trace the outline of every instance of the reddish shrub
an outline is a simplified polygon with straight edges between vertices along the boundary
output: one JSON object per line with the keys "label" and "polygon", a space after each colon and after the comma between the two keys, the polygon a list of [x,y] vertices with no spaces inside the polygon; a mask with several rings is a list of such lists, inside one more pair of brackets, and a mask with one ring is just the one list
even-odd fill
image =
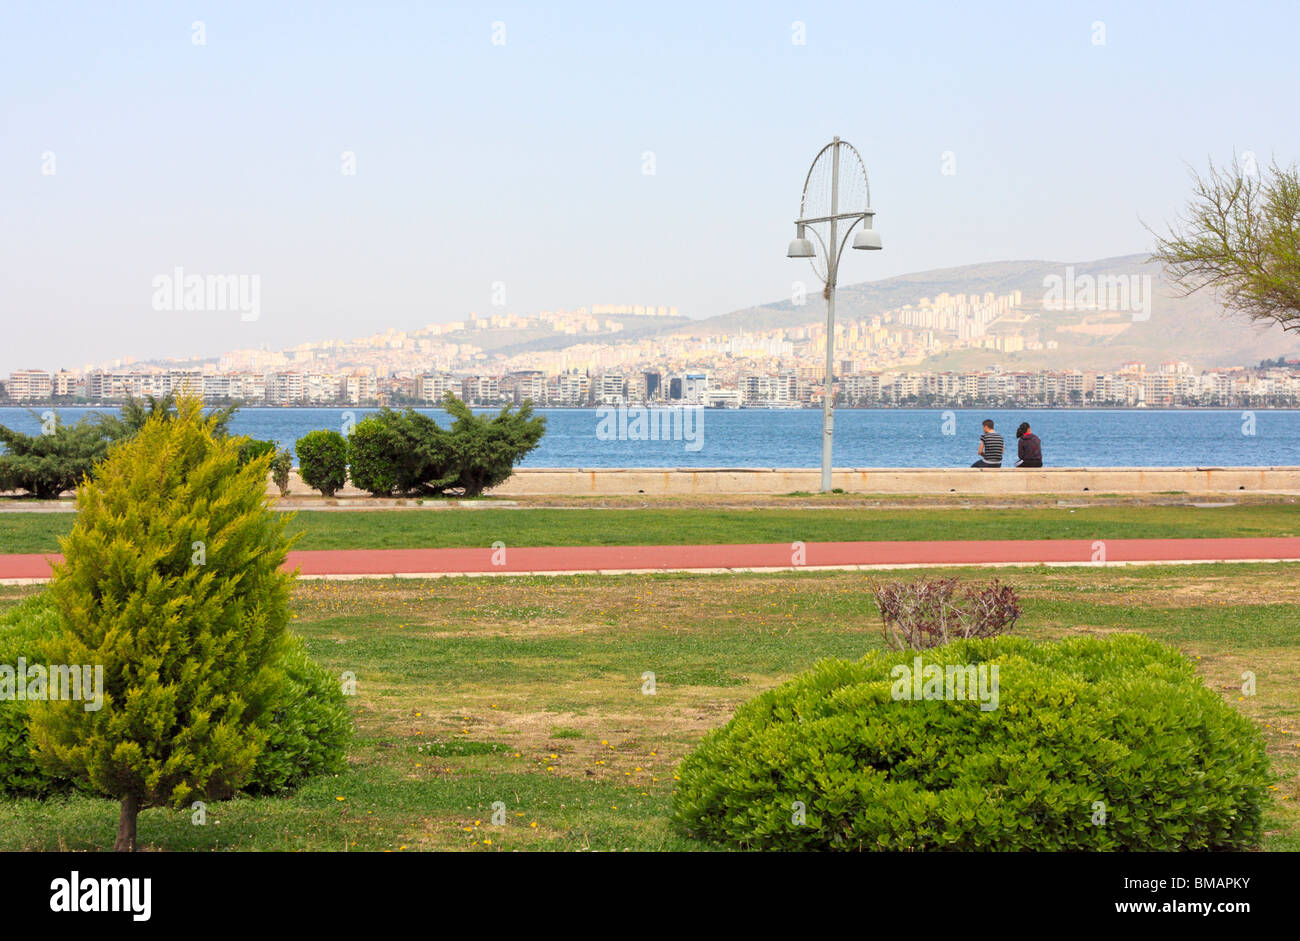
{"label": "reddish shrub", "polygon": [[874,588],[874,595],[881,614],[886,642],[891,648],[920,650],[935,647],[956,639],[995,637],[1010,630],[1022,614],[1015,589],[994,579],[988,586],[962,585],[956,577],[881,584]]}

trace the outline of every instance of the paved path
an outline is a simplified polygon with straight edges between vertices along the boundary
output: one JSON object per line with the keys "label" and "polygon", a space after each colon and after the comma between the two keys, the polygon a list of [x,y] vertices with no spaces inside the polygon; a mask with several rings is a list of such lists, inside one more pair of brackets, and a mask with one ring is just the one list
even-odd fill
{"label": "paved path", "polygon": [[[1057,540],[850,542],[794,544],[582,547],[457,548],[299,551],[290,553],[288,567],[298,567],[303,577],[334,578],[400,576],[602,573],[669,571],[744,571],[770,569],[858,569],[952,565],[1072,565],[1221,562],[1226,561],[1300,561],[1300,537],[1125,539],[1099,541]],[[57,554],[0,555],[0,584],[48,580],[51,562],[61,560]]]}

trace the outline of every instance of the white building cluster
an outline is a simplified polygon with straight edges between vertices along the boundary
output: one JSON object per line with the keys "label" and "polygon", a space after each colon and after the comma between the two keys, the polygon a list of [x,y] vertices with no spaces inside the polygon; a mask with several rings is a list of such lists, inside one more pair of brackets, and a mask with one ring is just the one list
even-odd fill
{"label": "white building cluster", "polygon": [[960,340],[971,340],[984,336],[990,324],[1022,305],[1022,294],[1019,290],[998,297],[988,291],[981,296],[941,293],[933,299],[922,297],[916,306],[911,305],[886,313],[884,322],[895,322],[903,326],[950,333]]}
{"label": "white building cluster", "polygon": [[110,402],[178,394],[196,395],[208,402],[241,402],[251,405],[303,405],[362,404],[376,401],[380,393],[375,376],[362,373],[338,374],[276,370],[265,373],[249,372],[207,372],[187,369],[92,370],[78,374],[63,372],[53,374],[32,370],[14,372],[4,387],[7,398],[15,402],[40,401],[63,399],[97,402]]}
{"label": "white building cluster", "polygon": [[[531,400],[536,406],[567,407],[666,403],[719,407],[807,408],[821,404],[825,386],[824,364],[720,376],[704,366],[690,365],[674,370],[612,370],[593,372],[571,369],[551,376],[539,370],[463,375],[440,371],[381,379],[363,371],[340,374],[280,369],[227,373],[189,369],[150,370],[137,368],[80,373],[15,370],[3,385],[3,399],[12,402],[113,402],[172,393],[197,395],[208,402],[279,406],[407,404],[435,405],[449,392],[472,404],[488,406]],[[850,358],[837,362],[836,402],[846,405],[955,405],[968,404],[1172,406],[1259,404],[1300,405],[1300,362],[1266,368],[1211,369],[1197,372],[1186,362],[1164,362],[1151,369],[1141,362],[1125,363],[1116,371],[1055,370],[1019,371],[993,367],[978,371],[856,371]]]}

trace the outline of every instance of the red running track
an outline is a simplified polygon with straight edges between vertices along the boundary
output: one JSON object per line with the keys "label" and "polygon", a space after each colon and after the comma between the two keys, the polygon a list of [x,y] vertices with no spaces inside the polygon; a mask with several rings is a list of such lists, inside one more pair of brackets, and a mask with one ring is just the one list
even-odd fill
{"label": "red running track", "polygon": [[[654,570],[745,569],[812,567],[1057,564],[1248,561],[1300,561],[1300,537],[1270,537],[1262,538],[1215,538],[1084,540],[922,541],[807,543],[800,560],[791,544],[577,547],[508,547],[500,553],[490,548],[448,548],[297,551],[289,553],[288,568],[297,567],[304,576],[424,575],[583,572]],[[51,563],[62,560],[58,554],[0,555],[0,580],[48,579]]]}

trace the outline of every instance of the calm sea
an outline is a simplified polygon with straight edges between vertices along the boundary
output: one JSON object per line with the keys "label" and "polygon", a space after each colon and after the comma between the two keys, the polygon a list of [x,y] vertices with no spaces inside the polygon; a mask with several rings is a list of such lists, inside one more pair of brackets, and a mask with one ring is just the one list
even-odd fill
{"label": "calm sea", "polygon": [[[992,417],[1007,442],[1009,456],[1015,453],[1014,429],[1027,420],[1042,440],[1046,466],[1245,466],[1300,465],[1300,410],[1272,410],[934,409],[841,409],[836,411],[834,464],[838,467],[958,467],[974,461],[981,420]],[[634,424],[623,430],[607,420],[602,428],[597,409],[540,409],[549,425],[540,445],[523,463],[528,467],[819,467],[821,415],[820,410],[701,410],[688,425],[677,415],[678,440],[639,440]],[[244,408],[235,416],[232,431],[287,446],[312,429],[340,429],[348,414],[358,420],[372,410],[332,408]],[[39,430],[40,420],[24,408],[0,407],[0,423],[31,434]],[[92,409],[60,408],[62,420],[73,422]],[[445,426],[449,420],[440,409],[423,409]]]}

